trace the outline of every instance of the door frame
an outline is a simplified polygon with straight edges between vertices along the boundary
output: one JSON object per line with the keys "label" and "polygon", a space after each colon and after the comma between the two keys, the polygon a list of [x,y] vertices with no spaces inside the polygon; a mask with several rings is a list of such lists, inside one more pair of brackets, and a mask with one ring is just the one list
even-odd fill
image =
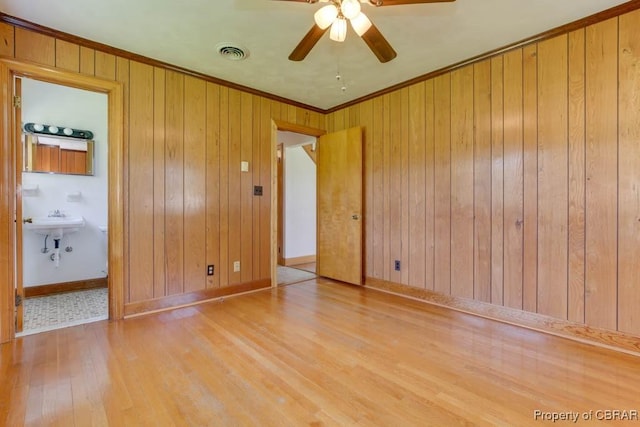
{"label": "door frame", "polygon": [[271,128],[271,141],[270,145],[271,155],[271,242],[271,252],[270,257],[271,261],[271,286],[276,289],[277,285],[278,243],[278,185],[277,166],[278,162],[277,153],[277,143],[278,145],[277,131],[288,131],[315,137],[317,138],[327,133],[324,129],[315,128],[279,120],[272,119]]}
{"label": "door frame", "polygon": [[0,136],[0,152],[4,161],[0,168],[0,229],[0,235],[7,234],[7,241],[0,241],[0,269],[7,269],[7,280],[0,280],[0,343],[9,341],[15,338],[14,312],[16,228],[17,224],[15,216],[18,190],[16,186],[16,177],[19,172],[16,160],[16,149],[18,142],[12,125],[14,120],[13,97],[13,84],[14,76],[29,78],[42,81],[106,94],[108,98],[108,259],[109,319],[123,319],[124,309],[124,181],[123,177],[124,145],[124,90],[121,82],[105,80],[96,77],[60,70],[28,62],[5,58],[0,58],[0,90],[2,94],[0,105],[0,119],[3,125]]}

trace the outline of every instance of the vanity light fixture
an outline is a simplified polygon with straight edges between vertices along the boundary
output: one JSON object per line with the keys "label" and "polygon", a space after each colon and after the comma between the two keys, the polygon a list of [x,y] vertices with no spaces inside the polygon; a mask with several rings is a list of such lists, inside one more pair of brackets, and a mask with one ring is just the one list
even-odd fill
{"label": "vanity light fixture", "polygon": [[87,130],[74,129],[69,127],[51,125],[34,123],[26,123],[23,129],[27,132],[45,135],[60,136],[83,139],[93,139],[93,134],[91,131]]}

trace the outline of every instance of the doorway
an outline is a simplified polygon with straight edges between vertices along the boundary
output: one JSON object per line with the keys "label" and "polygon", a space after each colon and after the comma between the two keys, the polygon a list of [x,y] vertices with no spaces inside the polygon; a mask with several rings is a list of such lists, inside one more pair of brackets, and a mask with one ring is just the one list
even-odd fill
{"label": "doorway", "polygon": [[[122,319],[124,310],[124,271],[123,258],[124,246],[123,231],[124,227],[123,138],[123,128],[124,118],[123,103],[124,95],[121,83],[59,70],[9,59],[0,59],[0,83],[2,87],[3,98],[0,107],[0,116],[5,124],[14,124],[18,122],[20,112],[19,103],[14,96],[16,77],[28,77],[35,80],[107,94],[108,126],[108,217],[106,226],[108,239],[107,253],[108,265],[108,298],[109,302],[108,317],[112,319]],[[0,142],[0,151],[2,162],[0,174],[0,269],[2,276],[0,282],[0,343],[10,341],[15,337],[17,308],[24,296],[16,293],[17,276],[20,272],[16,270],[18,255],[15,250],[21,237],[21,233],[15,225],[19,216],[22,221],[22,189],[19,185],[19,162],[21,129],[17,126],[3,126]]]}
{"label": "doorway", "polygon": [[272,155],[271,246],[271,268],[272,286],[277,286],[278,244],[282,237],[281,229],[278,225],[278,209],[282,210],[282,203],[278,204],[278,160],[277,153],[278,131],[289,131],[318,138],[316,143],[317,155],[316,162],[317,168],[316,213],[317,217],[316,246],[316,272],[318,276],[330,278],[357,285],[362,285],[363,220],[362,155],[362,128],[356,127],[328,134],[324,130],[273,120],[271,129]]}
{"label": "doorway", "polygon": [[286,285],[296,283],[315,278],[316,244],[316,158],[315,153],[316,137],[293,132],[278,131],[278,256],[277,281],[278,285]]}
{"label": "doorway", "polygon": [[[18,153],[19,164],[16,170],[16,180],[22,221],[16,221],[16,282],[17,294],[23,295],[22,305],[17,309],[16,337],[101,320],[108,319],[108,287],[107,268],[108,206],[107,202],[108,182],[108,129],[107,94],[16,76],[16,93],[20,87],[20,122],[15,125],[21,129],[20,138],[23,147]],[[41,227],[36,224],[40,219],[65,221],[77,218],[80,226],[61,229]],[[51,125],[57,132],[49,132]]]}

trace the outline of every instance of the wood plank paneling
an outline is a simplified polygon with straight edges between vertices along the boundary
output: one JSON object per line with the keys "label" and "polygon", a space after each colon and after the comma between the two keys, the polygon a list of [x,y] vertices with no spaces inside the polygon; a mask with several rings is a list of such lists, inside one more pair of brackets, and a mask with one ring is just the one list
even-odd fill
{"label": "wood plank paneling", "polygon": [[136,62],[132,62],[130,68],[130,122],[129,135],[131,143],[129,149],[129,163],[130,167],[128,183],[130,200],[129,205],[129,230],[135,231],[129,234],[129,248],[130,258],[129,283],[136,283],[130,289],[130,301],[138,301],[154,298],[154,184],[153,168],[154,158],[152,154],[154,150],[154,106],[152,102],[154,90],[154,67]]}
{"label": "wood plank paneling", "polygon": [[240,161],[246,161],[249,165],[249,171],[240,173],[240,201],[241,205],[240,214],[240,254],[241,268],[240,283],[244,282],[251,281],[253,276],[253,267],[252,263],[253,253],[252,249],[253,245],[253,178],[252,178],[254,167],[260,167],[252,162],[253,156],[253,146],[252,142],[253,134],[253,123],[251,119],[253,110],[252,95],[243,92],[240,99],[240,117],[243,118],[240,129],[240,144],[239,151]]}
{"label": "wood plank paneling", "polygon": [[373,180],[373,137],[372,133],[374,121],[373,106],[373,101],[369,100],[359,104],[360,110],[359,116],[361,125],[363,130],[362,134],[364,150],[364,182],[363,180],[365,199],[363,215],[365,235],[365,244],[363,248],[365,252],[364,256],[365,264],[363,269],[365,277],[373,275],[373,238],[374,232],[372,220],[373,206],[373,201],[375,194]]}
{"label": "wood plank paneling", "polygon": [[[253,190],[254,186],[262,185],[261,174],[261,126],[260,118],[261,116],[261,105],[260,98],[253,98],[252,103],[252,136],[251,140],[252,160],[250,167],[251,177],[251,186],[249,194],[253,195]],[[260,270],[260,265],[262,256],[260,242],[260,227],[261,223],[260,218],[260,201],[262,196],[252,196],[252,228],[251,247],[253,251],[251,260],[252,264],[252,279],[257,280],[261,279]],[[309,114],[300,114],[299,110],[299,116],[303,116],[307,123],[310,119]],[[267,255],[269,251],[266,251],[264,257],[271,258]],[[270,163],[270,157],[266,160]]]}
{"label": "wood plank paneling", "polygon": [[392,143],[390,134],[391,122],[390,117],[391,99],[389,94],[382,96],[383,105],[382,112],[382,140],[383,180],[382,195],[383,199],[382,210],[383,238],[385,243],[382,248],[383,252],[383,261],[384,277],[388,280],[391,276],[394,267],[393,262],[393,258],[391,234],[391,191],[393,169],[393,165],[391,161],[391,147]]}
{"label": "wood plank paneling", "polygon": [[113,55],[105,53],[100,51],[95,51],[95,76],[109,80],[115,80],[116,70],[116,57]]}
{"label": "wood plank paneling", "polygon": [[228,171],[228,186],[229,190],[228,195],[229,211],[228,222],[229,232],[228,245],[229,257],[228,261],[229,275],[229,284],[236,284],[241,283],[241,276],[243,267],[242,262],[240,267],[240,271],[235,272],[233,266],[235,262],[241,262],[241,243],[242,236],[241,231],[242,187],[240,166],[241,158],[241,130],[243,119],[241,115],[241,101],[242,95],[240,91],[234,89],[230,89],[228,106],[229,110],[229,128]]}
{"label": "wood plank paneling", "polygon": [[80,46],[80,62],[79,67],[81,73],[89,75],[95,75],[95,50],[82,46]]}
{"label": "wood plank paneling", "polygon": [[426,289],[433,290],[435,285],[435,194],[435,112],[434,89],[434,81],[430,80],[425,83],[425,114],[424,116],[425,124],[425,182],[425,281]]}
{"label": "wood plank paneling", "polygon": [[584,323],[585,281],[585,34],[584,30],[578,30],[569,34],[568,44],[569,88],[568,118],[569,144],[569,199],[568,212],[569,218],[568,231],[569,235],[568,272],[568,320],[577,322]]}
{"label": "wood plank paneling", "polygon": [[229,228],[229,147],[229,89],[225,87],[220,87],[220,102],[219,106],[220,124],[220,151],[219,155],[220,159],[219,163],[220,167],[220,199],[219,203],[220,209],[220,264],[218,269],[220,276],[220,286],[223,287],[230,285],[229,276],[229,239],[237,237],[230,235]]}
{"label": "wood plank paneling", "polygon": [[400,92],[401,97],[400,120],[401,129],[400,133],[401,179],[401,256],[401,281],[404,285],[409,283],[410,262],[409,248],[410,244],[409,227],[409,155],[409,88],[403,88]]}
{"label": "wood plank paneling", "polygon": [[504,211],[504,156],[503,139],[504,135],[503,116],[503,57],[491,58],[491,153],[492,159],[491,186],[491,260],[491,302],[498,305],[503,305],[504,301]]}
{"label": "wood plank paneling", "polygon": [[18,59],[34,62],[44,65],[51,66],[55,66],[56,60],[55,38],[20,28],[15,28],[15,57]]}
{"label": "wood plank paneling", "polygon": [[503,76],[504,86],[504,144],[503,148],[504,158],[504,263],[504,306],[521,309],[523,304],[522,285],[523,275],[523,177],[523,98],[522,49],[516,49],[504,55],[504,72]]}
{"label": "wood plank paneling", "polygon": [[154,298],[167,296],[166,260],[165,244],[166,236],[165,183],[166,139],[165,135],[166,89],[166,70],[159,68],[154,68],[153,124],[154,128],[153,153],[153,206],[154,216],[153,247],[154,257],[153,264]]}
{"label": "wood plank paneling", "polygon": [[491,183],[492,169],[491,146],[491,65],[490,61],[484,61],[474,65],[474,184],[474,256],[473,260],[474,270],[474,290],[473,297],[479,301],[490,302],[491,296]]}
{"label": "wood plank paneling", "polygon": [[15,31],[13,26],[5,23],[0,23],[0,55],[10,57],[14,57],[14,33]]}
{"label": "wood plank paneling", "polygon": [[426,284],[426,272],[427,268],[426,251],[427,226],[426,219],[426,177],[427,169],[426,154],[427,148],[425,132],[425,83],[420,83],[409,88],[408,110],[409,114],[409,148],[408,159],[409,181],[408,197],[409,203],[409,243],[408,247],[409,251],[408,267],[409,271],[408,285],[424,288]]}
{"label": "wood plank paneling", "polygon": [[537,268],[538,258],[538,220],[537,216],[538,208],[538,134],[537,122],[538,110],[537,85],[537,45],[531,45],[523,48],[523,184],[523,199],[524,219],[523,242],[523,309],[530,312],[537,312],[537,285],[538,273]]}
{"label": "wood plank paneling", "polygon": [[219,85],[207,82],[206,89],[207,93],[206,100],[206,193],[205,197],[206,211],[206,265],[214,265],[214,274],[207,277],[206,288],[216,288],[220,286],[219,272],[220,234],[220,211],[219,207],[220,191],[220,166],[219,162],[220,142],[220,117],[219,113],[220,91]]}
{"label": "wood plank paneling", "polygon": [[184,292],[192,292],[206,288],[206,236],[202,233],[206,228],[206,197],[202,197],[206,192],[206,118],[207,96],[206,84],[203,80],[192,77],[186,77],[184,83],[184,95],[185,99],[184,110],[184,210]]}
{"label": "wood plank paneling", "polygon": [[617,326],[617,311],[610,309],[617,304],[617,272],[617,193],[614,186],[618,176],[617,164],[618,160],[617,99],[617,46],[618,38],[616,18],[586,28],[586,216],[585,319],[587,324],[614,330]]}
{"label": "wood plank paneling", "polygon": [[168,70],[166,74],[165,113],[165,138],[165,247],[167,287],[167,295],[179,294],[184,292],[184,250],[185,246],[184,235],[184,108],[184,75]]}
{"label": "wood plank paneling", "polygon": [[384,122],[389,125],[389,184],[386,203],[388,212],[388,231],[386,235],[389,239],[389,258],[387,262],[389,266],[389,280],[398,283],[402,283],[402,268],[399,268],[396,272],[395,261],[400,261],[402,267],[403,261],[406,270],[408,260],[402,260],[402,177],[403,173],[402,166],[402,136],[401,131],[402,125],[401,106],[402,100],[401,95],[401,91],[395,91],[390,95],[389,114],[389,120]]}
{"label": "wood plank paneling", "polygon": [[260,251],[261,255],[260,266],[260,279],[269,278],[271,273],[271,257],[267,255],[271,252],[271,199],[272,195],[271,190],[271,175],[272,161],[275,156],[275,146],[276,141],[271,141],[272,111],[271,112],[272,104],[267,98],[261,98],[260,117],[260,181],[263,188],[263,195],[260,199]]}
{"label": "wood plank paneling", "polygon": [[374,118],[371,132],[372,140],[372,178],[374,191],[373,200],[373,209],[369,218],[372,225],[373,237],[373,244],[371,250],[373,258],[373,264],[372,268],[374,277],[383,278],[385,270],[384,259],[384,249],[385,244],[384,233],[384,185],[385,187],[384,175],[383,123],[384,107],[383,97],[378,97],[373,100],[373,112]]}
{"label": "wood plank paneling", "polygon": [[435,185],[435,240],[434,244],[435,256],[434,291],[449,295],[451,291],[451,150],[451,78],[449,74],[445,74],[434,79],[434,89],[435,121],[434,126],[435,156],[434,175]]}
{"label": "wood plank paneling", "polygon": [[474,167],[474,133],[473,129],[474,121],[473,94],[474,79],[473,66],[467,66],[451,73],[451,124],[456,123],[451,128],[451,251],[451,295],[462,297],[473,298],[474,260]]}
{"label": "wood plank paneling", "polygon": [[640,285],[640,224],[640,144],[640,124],[638,120],[638,112],[640,112],[640,11],[635,11],[619,18],[619,46],[618,50],[619,60],[619,115],[618,119],[619,139],[619,154],[618,223],[618,330],[640,336]]}
{"label": "wood plank paneling", "polygon": [[[115,62],[115,79],[123,86],[123,129],[125,129],[123,136],[123,145],[122,178],[125,183],[129,182],[129,167],[130,161],[129,157],[130,149],[130,136],[129,132],[130,128],[130,61],[124,58],[118,57]],[[129,213],[129,186],[125,184],[123,188],[123,245],[123,258],[128,259],[130,255],[129,240],[131,238],[130,234]],[[125,295],[125,302],[130,302],[131,292],[129,278],[132,263],[124,263],[123,268]],[[140,268],[140,265],[133,265],[133,268]]]}
{"label": "wood plank paneling", "polygon": [[63,40],[55,40],[55,47],[56,51],[55,55],[56,67],[70,71],[79,72],[80,70],[80,49],[79,45],[67,42]]}
{"label": "wood plank paneling", "polygon": [[567,245],[568,231],[567,184],[568,180],[567,103],[567,72],[567,36],[565,35],[538,44],[538,210],[538,312],[565,320],[567,313]]}

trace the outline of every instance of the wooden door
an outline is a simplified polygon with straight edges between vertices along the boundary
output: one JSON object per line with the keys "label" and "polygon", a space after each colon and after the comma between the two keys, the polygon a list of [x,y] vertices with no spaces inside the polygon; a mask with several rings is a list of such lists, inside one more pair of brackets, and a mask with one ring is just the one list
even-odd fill
{"label": "wooden door", "polygon": [[[24,138],[21,125],[22,121],[21,110],[21,101],[15,104],[13,126],[15,134],[13,140],[15,144],[14,148],[16,155],[15,173],[16,195],[16,201],[15,210],[16,214],[15,231],[15,235],[16,249],[15,254],[16,294],[17,298],[15,328],[15,332],[22,332],[23,328],[23,301],[24,297],[23,286],[23,246],[22,223],[23,216],[22,201],[22,181]],[[21,100],[21,79],[16,77],[14,81],[14,96]]]}
{"label": "wooden door", "polygon": [[281,143],[277,145],[277,213],[278,217],[277,240],[277,261],[278,265],[285,265],[283,250],[284,250],[284,223],[285,225],[284,216],[284,158],[285,152],[283,144]]}
{"label": "wooden door", "polygon": [[356,127],[334,133],[321,136],[318,141],[317,156],[317,273],[321,276],[357,285],[362,285],[362,200],[362,128]]}

